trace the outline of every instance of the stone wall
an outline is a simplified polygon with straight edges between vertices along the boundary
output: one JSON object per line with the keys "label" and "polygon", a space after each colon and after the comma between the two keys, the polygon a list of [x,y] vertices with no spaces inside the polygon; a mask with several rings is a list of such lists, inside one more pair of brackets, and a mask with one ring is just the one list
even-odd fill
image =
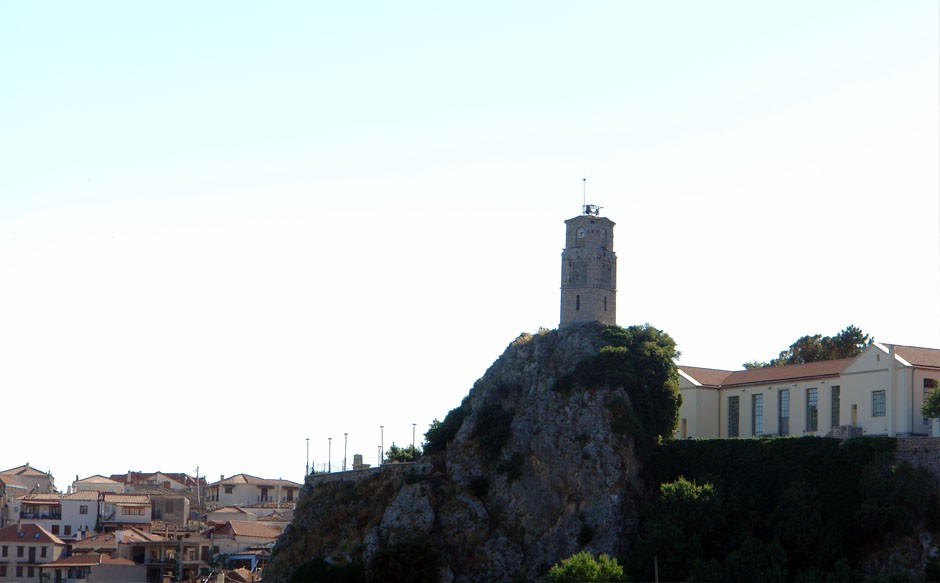
{"label": "stone wall", "polygon": [[406,469],[413,466],[414,462],[407,462],[403,463],[391,463],[376,467],[371,467],[363,469],[340,472],[313,474],[309,475],[306,479],[306,484],[316,487],[324,484],[345,481],[353,481],[365,479],[374,476],[379,473],[387,475],[403,474]]}
{"label": "stone wall", "polygon": [[896,456],[899,461],[906,461],[916,467],[925,467],[940,483],[940,437],[904,437],[897,439],[897,451]]}

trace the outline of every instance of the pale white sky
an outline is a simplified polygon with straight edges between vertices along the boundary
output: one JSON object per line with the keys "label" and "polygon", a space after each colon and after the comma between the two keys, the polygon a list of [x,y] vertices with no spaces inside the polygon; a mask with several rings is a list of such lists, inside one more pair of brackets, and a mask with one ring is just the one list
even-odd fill
{"label": "pale white sky", "polygon": [[331,435],[333,468],[341,466],[344,431],[349,451],[376,462],[382,424],[386,443],[410,444],[414,422],[418,442],[434,417],[442,419],[517,334],[557,326],[563,222],[580,211],[582,177],[588,177],[588,198],[614,221],[619,268],[618,320],[621,325],[651,323],[677,340],[684,364],[736,369],[746,360],[771,358],[804,333],[834,334],[851,323],[884,342],[940,347],[940,9],[935,2],[504,2],[442,3],[57,2],[0,4],[0,381],[3,436],[0,470],[27,462],[53,472],[62,490],[78,475],[160,470],[302,479],[308,437],[314,465],[324,464]]}

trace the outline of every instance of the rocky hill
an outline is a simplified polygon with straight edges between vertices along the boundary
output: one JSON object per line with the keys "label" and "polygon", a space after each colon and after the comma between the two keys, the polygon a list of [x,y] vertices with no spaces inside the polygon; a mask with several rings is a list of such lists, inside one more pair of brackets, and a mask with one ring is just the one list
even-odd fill
{"label": "rocky hill", "polygon": [[674,426],[678,403],[675,381],[674,344],[666,335],[650,327],[619,328],[587,323],[518,337],[476,383],[462,404],[428,432],[427,455],[414,465],[360,474],[357,478],[316,480],[304,488],[294,519],[277,544],[264,577],[268,581],[315,580],[320,577],[354,580],[502,581],[538,579],[555,563],[581,550],[620,556],[637,528],[639,508],[644,497],[638,455]]}

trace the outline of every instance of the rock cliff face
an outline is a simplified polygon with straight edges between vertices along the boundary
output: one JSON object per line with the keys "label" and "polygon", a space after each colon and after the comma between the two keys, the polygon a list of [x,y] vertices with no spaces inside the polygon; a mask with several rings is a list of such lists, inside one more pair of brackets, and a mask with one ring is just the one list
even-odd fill
{"label": "rock cliff face", "polygon": [[631,406],[630,390],[623,386],[591,386],[557,382],[600,353],[608,343],[601,324],[585,324],[518,337],[475,385],[461,407],[462,422],[444,452],[429,456],[406,469],[385,469],[343,481],[314,482],[304,488],[294,521],[276,546],[264,580],[288,581],[299,566],[312,559],[325,559],[328,564],[360,564],[366,574],[398,549],[425,555],[431,581],[499,581],[541,578],[553,564],[581,550],[620,556],[636,526],[640,492],[634,437],[617,422]]}

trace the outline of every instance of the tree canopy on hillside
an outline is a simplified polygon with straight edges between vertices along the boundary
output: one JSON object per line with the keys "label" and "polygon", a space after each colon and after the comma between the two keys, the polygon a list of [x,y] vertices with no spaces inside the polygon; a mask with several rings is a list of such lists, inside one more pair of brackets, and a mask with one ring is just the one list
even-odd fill
{"label": "tree canopy on hillside", "polygon": [[873,338],[854,325],[850,325],[834,336],[823,336],[819,334],[803,336],[798,339],[785,350],[780,352],[778,357],[767,362],[751,361],[743,364],[745,369],[752,369],[793,364],[799,364],[852,357],[858,355],[873,342]]}

